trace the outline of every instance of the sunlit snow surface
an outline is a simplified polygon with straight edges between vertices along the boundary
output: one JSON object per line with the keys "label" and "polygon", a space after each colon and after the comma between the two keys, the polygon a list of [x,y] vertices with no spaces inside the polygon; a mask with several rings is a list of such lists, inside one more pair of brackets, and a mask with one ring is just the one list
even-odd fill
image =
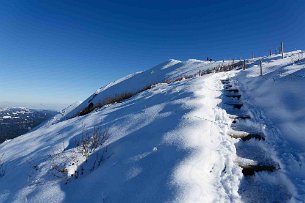
{"label": "sunlit snow surface", "polygon": [[[254,58],[246,71],[235,71],[205,75],[168,84],[162,81],[186,75],[192,75],[202,70],[217,66],[223,62],[208,62],[193,60],[183,62],[171,60],[149,70],[132,75],[108,85],[98,90],[93,100],[91,96],[78,107],[64,115],[65,119],[57,118],[33,132],[24,135],[0,145],[0,152],[3,156],[6,172],[0,179],[0,202],[239,202],[252,200],[256,198],[263,201],[269,194],[282,196],[274,191],[273,185],[279,183],[277,177],[281,177],[280,183],[286,187],[279,190],[292,196],[292,200],[299,201],[304,200],[305,177],[304,168],[305,143],[302,135],[305,127],[304,63],[291,64],[288,53],[287,59],[280,59],[280,55],[263,59],[265,77],[259,77],[258,60]],[[231,78],[242,91],[245,103],[255,112],[254,116],[261,116],[265,122],[267,136],[266,143],[274,159],[281,164],[281,172],[276,172],[277,175],[259,174],[253,179],[244,180],[241,170],[237,164],[236,141],[227,135],[230,125],[229,116],[221,106],[222,98],[222,86],[219,79]],[[54,160],[48,156],[64,150],[63,154],[70,156],[76,141],[80,139],[84,130],[91,130],[95,127],[108,130],[110,137],[107,143],[107,152],[109,156],[98,168],[81,176],[77,179],[70,178],[66,185],[66,178],[57,178],[51,171],[53,162],[60,162],[61,158]],[[112,94],[139,89],[151,83],[159,83],[152,88],[123,102],[104,107],[84,116],[65,120],[86,106],[89,100],[96,102]],[[75,166],[68,166],[69,174],[76,170]],[[81,157],[76,157],[82,166],[86,164]],[[245,188],[252,193],[240,191]],[[260,199],[258,195],[266,195]],[[262,184],[265,179],[268,184]]]}

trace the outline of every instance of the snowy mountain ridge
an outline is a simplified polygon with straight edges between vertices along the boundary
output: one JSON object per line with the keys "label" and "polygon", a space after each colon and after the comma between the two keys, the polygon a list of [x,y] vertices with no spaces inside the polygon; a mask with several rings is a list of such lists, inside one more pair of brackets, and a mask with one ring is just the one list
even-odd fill
{"label": "snowy mountain ridge", "polygon": [[200,71],[211,69],[221,65],[224,65],[232,63],[232,61],[222,61],[210,62],[192,59],[183,62],[175,59],[171,59],[154,67],[146,71],[138,72],[134,74],[131,74],[115,81],[99,89],[87,99],[83,103],[66,115],[63,119],[74,117],[91,103],[95,105],[99,103],[108,98],[125,93],[136,92],[148,86],[164,82],[168,80],[174,80],[180,77],[185,77],[196,74]]}
{"label": "snowy mountain ridge", "polygon": [[[210,62],[191,59],[187,61],[170,60],[148,70],[129,75],[99,89],[83,102],[74,104],[47,124],[34,131],[0,144],[0,202],[305,202],[305,144],[303,140],[305,121],[305,61],[305,51],[286,52],[283,60],[279,54],[246,60],[248,68],[221,72],[200,74],[201,72],[232,64],[233,61],[222,61]],[[138,92],[130,98],[98,108],[82,116],[76,116],[91,104],[96,105],[106,99],[127,92]],[[260,60],[262,60],[263,75],[260,76]],[[139,92],[147,85],[151,88]]]}

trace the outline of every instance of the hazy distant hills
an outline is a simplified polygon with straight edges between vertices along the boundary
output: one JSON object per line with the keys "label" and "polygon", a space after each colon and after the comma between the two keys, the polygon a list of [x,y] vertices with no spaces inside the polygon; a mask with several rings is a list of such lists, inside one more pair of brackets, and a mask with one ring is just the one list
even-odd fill
{"label": "hazy distant hills", "polygon": [[30,109],[23,107],[17,107],[15,108],[0,108],[0,143],[4,142],[7,139],[11,139],[23,134],[27,132],[38,125],[54,116],[55,115],[59,113],[55,111],[45,110],[38,110]]}

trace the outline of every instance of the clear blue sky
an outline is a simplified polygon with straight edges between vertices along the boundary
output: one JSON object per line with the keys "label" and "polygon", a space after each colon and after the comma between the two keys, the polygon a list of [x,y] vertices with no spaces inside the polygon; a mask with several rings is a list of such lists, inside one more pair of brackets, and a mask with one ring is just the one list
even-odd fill
{"label": "clear blue sky", "polygon": [[149,68],[170,58],[184,60],[190,58],[204,59],[208,56],[214,59],[249,57],[253,51],[257,55],[265,55],[270,48],[276,48],[282,39],[285,43],[285,48],[289,50],[300,49],[305,49],[305,0],[285,0],[211,0],[207,1],[201,0],[139,0],[135,1],[123,0],[96,1],[90,0],[7,0],[1,1],[0,10],[0,102],[15,102],[65,104],[86,98],[94,91],[101,86],[124,75]]}

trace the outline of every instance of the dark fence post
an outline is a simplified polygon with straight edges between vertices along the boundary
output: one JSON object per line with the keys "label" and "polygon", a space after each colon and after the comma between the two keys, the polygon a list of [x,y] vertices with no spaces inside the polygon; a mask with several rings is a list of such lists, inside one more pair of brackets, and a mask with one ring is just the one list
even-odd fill
{"label": "dark fence post", "polygon": [[260,60],[260,76],[262,76],[263,75],[262,70],[262,60]]}
{"label": "dark fence post", "polygon": [[284,45],[282,40],[281,44],[281,48],[282,60],[284,57]]}

